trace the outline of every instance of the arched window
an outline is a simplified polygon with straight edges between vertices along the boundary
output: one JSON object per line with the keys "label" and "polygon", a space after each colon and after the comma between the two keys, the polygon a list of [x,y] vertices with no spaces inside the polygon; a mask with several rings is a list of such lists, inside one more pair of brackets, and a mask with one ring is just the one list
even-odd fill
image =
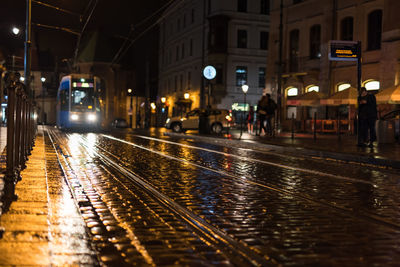
{"label": "arched window", "polygon": [[298,94],[298,88],[292,87],[290,88],[288,88],[287,91],[287,96],[297,96]]}
{"label": "arched window", "polygon": [[337,91],[339,92],[347,89],[351,87],[351,84],[349,83],[341,83],[343,84],[339,84],[337,87]]}
{"label": "arched window", "polygon": [[375,10],[368,15],[368,50],[377,50],[381,48],[381,44],[382,26],[382,10]]}
{"label": "arched window", "polygon": [[370,80],[364,83],[364,87],[368,90],[379,90],[380,88],[380,82],[375,80]]}
{"label": "arched window", "polygon": [[311,59],[320,58],[321,56],[321,52],[320,48],[321,42],[321,25],[315,25],[310,28],[310,57]]}
{"label": "arched window", "polygon": [[342,19],[340,27],[341,31],[340,35],[341,39],[341,40],[345,40],[352,41],[353,39],[353,17],[345,17],[347,18]]}
{"label": "arched window", "polygon": [[306,92],[310,92],[314,91],[319,92],[319,86],[315,85],[311,85],[306,88]]}

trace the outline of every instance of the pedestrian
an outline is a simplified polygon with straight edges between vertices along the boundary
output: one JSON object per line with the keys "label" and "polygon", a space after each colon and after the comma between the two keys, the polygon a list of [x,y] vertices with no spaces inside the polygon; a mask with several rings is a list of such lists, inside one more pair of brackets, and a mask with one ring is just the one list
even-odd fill
{"label": "pedestrian", "polygon": [[377,110],[376,99],[375,95],[368,92],[365,87],[362,87],[360,93],[358,97],[358,141],[357,145],[361,147],[365,147],[367,142],[369,141],[368,146],[372,148],[373,144],[376,140],[376,134],[375,125],[377,118]]}
{"label": "pedestrian", "polygon": [[136,115],[136,128],[141,128],[141,116],[139,111]]}
{"label": "pedestrian", "polygon": [[267,134],[267,130],[265,126],[266,118],[267,110],[266,112],[267,106],[267,98],[264,94],[258,102],[257,107],[257,113],[259,128],[258,126],[259,132],[255,135],[260,135]]}
{"label": "pedestrian", "polygon": [[270,94],[266,94],[266,99],[267,97],[266,103],[267,101],[266,108],[266,124],[267,134],[271,136],[273,135],[273,129],[274,129],[273,125],[275,117],[275,111],[277,107],[277,106],[274,100],[272,99]]}
{"label": "pedestrian", "polygon": [[247,116],[247,125],[248,133],[252,134],[253,132],[254,116],[254,110],[253,106],[250,106],[248,115]]}

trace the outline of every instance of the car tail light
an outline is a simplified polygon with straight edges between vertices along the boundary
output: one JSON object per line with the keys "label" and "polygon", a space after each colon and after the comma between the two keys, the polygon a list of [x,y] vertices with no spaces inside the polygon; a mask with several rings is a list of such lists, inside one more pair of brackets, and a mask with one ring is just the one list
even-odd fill
{"label": "car tail light", "polygon": [[232,121],[232,117],[228,115],[225,117],[228,122],[231,122]]}

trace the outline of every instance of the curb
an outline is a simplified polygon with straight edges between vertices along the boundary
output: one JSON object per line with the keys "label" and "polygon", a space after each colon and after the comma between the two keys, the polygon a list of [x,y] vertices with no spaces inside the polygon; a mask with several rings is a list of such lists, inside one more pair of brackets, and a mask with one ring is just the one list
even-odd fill
{"label": "curb", "polygon": [[315,149],[304,148],[299,146],[295,147],[284,145],[270,144],[260,143],[256,141],[252,141],[232,139],[227,139],[216,136],[210,137],[208,136],[192,135],[183,134],[179,133],[165,132],[164,135],[174,137],[199,140],[210,143],[221,144],[238,147],[259,150],[263,150],[274,151],[280,153],[288,153],[299,154],[307,156],[322,158],[326,158],[348,162],[372,165],[382,167],[387,167],[395,169],[400,169],[400,161],[383,158],[379,158],[376,156],[370,156],[347,153],[343,153],[327,151]]}

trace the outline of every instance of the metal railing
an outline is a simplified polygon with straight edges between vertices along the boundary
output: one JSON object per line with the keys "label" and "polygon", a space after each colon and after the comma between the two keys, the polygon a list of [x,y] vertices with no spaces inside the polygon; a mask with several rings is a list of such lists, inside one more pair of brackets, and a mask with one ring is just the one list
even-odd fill
{"label": "metal railing", "polygon": [[21,178],[20,173],[26,166],[26,162],[34,144],[34,139],[36,134],[37,126],[36,119],[34,115],[35,111],[34,103],[32,99],[28,97],[25,86],[19,81],[19,75],[14,75],[10,75],[10,81],[7,90],[8,97],[7,112],[7,141],[6,150],[7,154],[6,159],[6,170],[4,180],[4,190],[3,199],[6,205],[16,199],[15,190],[15,185]]}

